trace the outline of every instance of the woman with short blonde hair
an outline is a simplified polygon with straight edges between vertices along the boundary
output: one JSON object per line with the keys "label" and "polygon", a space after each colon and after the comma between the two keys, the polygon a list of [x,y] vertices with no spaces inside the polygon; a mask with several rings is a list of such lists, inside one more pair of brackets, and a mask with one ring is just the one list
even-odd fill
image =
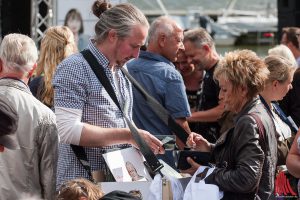
{"label": "woman with short blonde hair", "polygon": [[[219,100],[224,102],[225,109],[235,114],[233,121],[233,126],[222,134],[215,144],[210,144],[200,135],[192,133],[188,139],[188,145],[194,147],[199,150],[211,151],[216,163],[216,169],[204,180],[208,184],[216,184],[224,193],[223,200],[258,199],[270,199],[274,194],[274,180],[276,165],[277,154],[276,138],[274,126],[271,116],[269,115],[258,97],[258,93],[262,91],[269,74],[269,72],[263,60],[250,50],[237,50],[226,54],[214,72],[214,78],[219,82],[220,88]],[[196,169],[200,166],[191,159],[188,160],[193,167],[189,170]]]}
{"label": "woman with short blonde hair", "polygon": [[264,105],[271,115],[276,129],[276,134],[278,146],[278,151],[277,155],[278,157],[277,161],[277,165],[286,165],[286,158],[293,139],[293,132],[296,133],[298,128],[293,126],[291,122],[287,118],[287,117],[276,102],[282,100],[284,97],[292,87],[293,75],[296,68],[288,59],[279,56],[271,55],[272,56],[267,56],[264,60],[270,72],[266,84],[265,88],[260,94],[260,98]]}

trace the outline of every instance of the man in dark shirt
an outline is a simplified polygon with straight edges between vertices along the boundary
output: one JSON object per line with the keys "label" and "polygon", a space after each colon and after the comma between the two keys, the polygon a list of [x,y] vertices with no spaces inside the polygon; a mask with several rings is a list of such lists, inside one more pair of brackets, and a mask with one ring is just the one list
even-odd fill
{"label": "man in dark shirt", "polygon": [[199,122],[199,128],[198,130],[201,135],[210,142],[215,142],[219,135],[220,126],[217,121],[222,115],[224,111],[224,106],[218,97],[220,88],[213,78],[213,73],[217,65],[219,60],[219,56],[216,51],[214,43],[212,37],[202,28],[197,28],[199,29],[190,30],[184,33],[184,39],[185,53],[187,57],[188,62],[191,63],[206,71],[203,81],[202,95],[200,99],[199,107],[197,112],[192,113],[192,116],[188,118],[188,121],[193,122]]}
{"label": "man in dark shirt", "polygon": [[297,62],[298,66],[297,70],[295,71],[292,84],[292,88],[283,99],[283,100],[279,102],[281,107],[286,115],[291,117],[295,123],[298,128],[300,125],[300,93],[299,95],[300,87],[300,67],[299,69],[300,63],[300,28],[296,27],[287,27],[283,28],[282,33],[281,43],[287,46],[292,52]]}
{"label": "man in dark shirt", "polygon": [[279,102],[281,107],[286,115],[291,117],[295,123],[298,128],[300,125],[300,92],[299,94],[300,88],[300,68],[296,68],[298,69],[295,71],[292,83],[292,88],[283,99],[283,100]]}

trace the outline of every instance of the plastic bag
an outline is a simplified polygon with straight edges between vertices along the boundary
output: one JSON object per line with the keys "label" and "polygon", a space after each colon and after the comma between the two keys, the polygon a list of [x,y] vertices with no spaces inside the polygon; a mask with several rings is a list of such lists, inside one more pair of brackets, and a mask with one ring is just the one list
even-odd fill
{"label": "plastic bag", "polygon": [[196,181],[196,176],[204,171],[204,170],[206,167],[201,166],[203,167],[199,167],[199,168],[192,177],[185,190],[183,200],[218,200],[222,198],[223,198],[223,192],[220,192],[218,186],[213,184],[206,184],[204,180],[205,180],[206,177],[210,175],[213,172],[214,168],[209,168],[206,175],[203,179],[198,182],[194,182]]}

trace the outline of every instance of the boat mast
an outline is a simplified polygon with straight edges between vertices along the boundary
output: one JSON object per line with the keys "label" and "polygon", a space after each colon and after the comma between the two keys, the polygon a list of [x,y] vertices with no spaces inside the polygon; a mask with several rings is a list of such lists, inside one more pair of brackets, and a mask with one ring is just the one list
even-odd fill
{"label": "boat mast", "polygon": [[164,15],[168,15],[168,12],[161,0],[156,0],[162,11],[163,11]]}
{"label": "boat mast", "polygon": [[238,0],[230,0],[228,3],[228,4],[224,10],[223,15],[222,13],[222,17],[227,17],[229,14],[230,13],[233,11],[233,7],[234,8],[237,1]]}

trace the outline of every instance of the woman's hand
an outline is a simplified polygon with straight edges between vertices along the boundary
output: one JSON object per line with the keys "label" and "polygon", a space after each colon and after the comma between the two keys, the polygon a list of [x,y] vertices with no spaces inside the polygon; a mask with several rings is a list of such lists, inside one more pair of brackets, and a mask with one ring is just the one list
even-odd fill
{"label": "woman's hand", "polygon": [[187,156],[187,161],[191,166],[192,167],[186,170],[181,170],[182,173],[186,173],[192,175],[194,174],[201,165],[195,162],[192,158],[188,157]]}
{"label": "woman's hand", "polygon": [[204,138],[199,134],[192,132],[189,136],[187,140],[187,146],[188,146],[193,149],[198,151],[205,152],[210,152],[211,150],[211,144]]}

